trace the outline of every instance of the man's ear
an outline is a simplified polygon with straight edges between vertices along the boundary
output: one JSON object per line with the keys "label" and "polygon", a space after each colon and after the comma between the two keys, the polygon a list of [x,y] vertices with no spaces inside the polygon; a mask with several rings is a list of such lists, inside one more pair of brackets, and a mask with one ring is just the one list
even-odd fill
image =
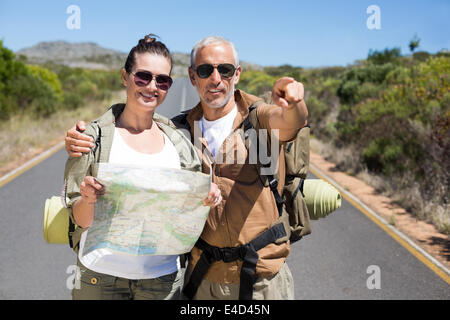
{"label": "man's ear", "polygon": [[242,67],[239,65],[235,72],[235,75],[234,84],[237,85],[240,79],[240,75],[242,71]]}
{"label": "man's ear", "polygon": [[195,87],[196,85],[195,75],[195,71],[190,67],[188,68],[189,78],[190,80],[192,85]]}
{"label": "man's ear", "polygon": [[127,87],[129,75],[124,68],[122,68],[121,75],[122,80],[122,84],[126,87]]}

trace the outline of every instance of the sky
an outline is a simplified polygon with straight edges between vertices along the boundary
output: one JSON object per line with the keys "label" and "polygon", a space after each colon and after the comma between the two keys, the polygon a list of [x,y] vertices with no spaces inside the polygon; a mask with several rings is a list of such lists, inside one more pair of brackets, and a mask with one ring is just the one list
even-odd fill
{"label": "sky", "polygon": [[[156,33],[172,52],[190,53],[193,45],[202,38],[211,35],[220,35],[235,43],[241,60],[265,66],[277,66],[285,64],[304,67],[345,66],[367,57],[369,50],[381,50],[400,46],[402,54],[411,54],[408,45],[415,34],[421,39],[418,51],[424,50],[434,54],[442,49],[450,49],[450,0],[343,0],[339,1],[265,0],[225,0],[221,1],[193,0],[145,0],[114,1],[96,0],[42,0],[38,1],[12,0],[0,0],[0,38],[5,46],[15,51],[32,46],[42,41],[94,42],[104,47],[127,52],[147,33]],[[66,10],[73,5],[79,7],[79,15],[74,16],[75,12]],[[380,11],[367,10],[374,4]]]}

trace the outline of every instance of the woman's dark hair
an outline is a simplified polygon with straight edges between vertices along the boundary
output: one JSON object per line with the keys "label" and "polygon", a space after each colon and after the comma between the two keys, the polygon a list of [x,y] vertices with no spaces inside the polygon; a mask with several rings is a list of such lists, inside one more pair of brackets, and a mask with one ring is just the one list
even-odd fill
{"label": "woman's dark hair", "polygon": [[171,53],[165,45],[161,42],[156,40],[157,35],[149,34],[144,37],[145,38],[140,40],[136,46],[132,48],[128,56],[124,67],[127,73],[131,73],[132,70],[135,63],[135,53],[147,53],[164,56],[170,63],[170,68],[171,66],[170,73],[172,70],[173,62]]}

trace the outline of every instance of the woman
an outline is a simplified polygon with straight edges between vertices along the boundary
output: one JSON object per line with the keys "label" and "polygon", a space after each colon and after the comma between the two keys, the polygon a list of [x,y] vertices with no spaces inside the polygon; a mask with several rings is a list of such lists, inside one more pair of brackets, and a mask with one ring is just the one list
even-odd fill
{"label": "woman", "polygon": [[[156,40],[153,35],[147,35],[130,51],[122,73],[122,81],[127,91],[127,101],[125,105],[119,104],[114,105],[102,116],[86,128],[86,133],[97,138],[97,148],[79,158],[70,158],[66,164],[65,176],[67,205],[72,208],[72,220],[78,227],[72,237],[75,250],[83,247],[85,239],[84,231],[91,226],[94,218],[94,207],[98,195],[102,194],[104,188],[95,179],[95,163],[103,162],[182,169],[201,172],[201,162],[189,141],[165,119],[155,114],[155,109],[163,102],[172,83],[170,76],[172,61],[170,52],[162,42]],[[79,284],[72,292],[73,299],[178,299],[180,295],[181,277],[178,256],[126,256],[108,252],[108,259],[117,262],[114,269],[104,273],[99,273],[89,269],[89,263],[78,261],[81,277]],[[213,207],[221,201],[220,191],[216,185],[212,184],[210,192],[202,204]],[[130,269],[139,271],[128,277],[123,277]]]}

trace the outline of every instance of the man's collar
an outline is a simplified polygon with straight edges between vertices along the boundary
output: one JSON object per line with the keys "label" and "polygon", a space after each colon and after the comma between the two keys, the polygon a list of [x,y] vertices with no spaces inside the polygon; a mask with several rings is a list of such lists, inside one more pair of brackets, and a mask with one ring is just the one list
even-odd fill
{"label": "man's collar", "polygon": [[[242,125],[242,123],[248,115],[249,112],[248,109],[252,102],[254,96],[249,95],[242,91],[237,89],[234,94],[235,101],[238,109],[238,113],[234,121],[233,128],[234,129]],[[200,101],[187,115],[187,120],[190,126],[191,130],[193,130],[195,121],[200,121],[203,115],[203,111],[202,106]]]}

